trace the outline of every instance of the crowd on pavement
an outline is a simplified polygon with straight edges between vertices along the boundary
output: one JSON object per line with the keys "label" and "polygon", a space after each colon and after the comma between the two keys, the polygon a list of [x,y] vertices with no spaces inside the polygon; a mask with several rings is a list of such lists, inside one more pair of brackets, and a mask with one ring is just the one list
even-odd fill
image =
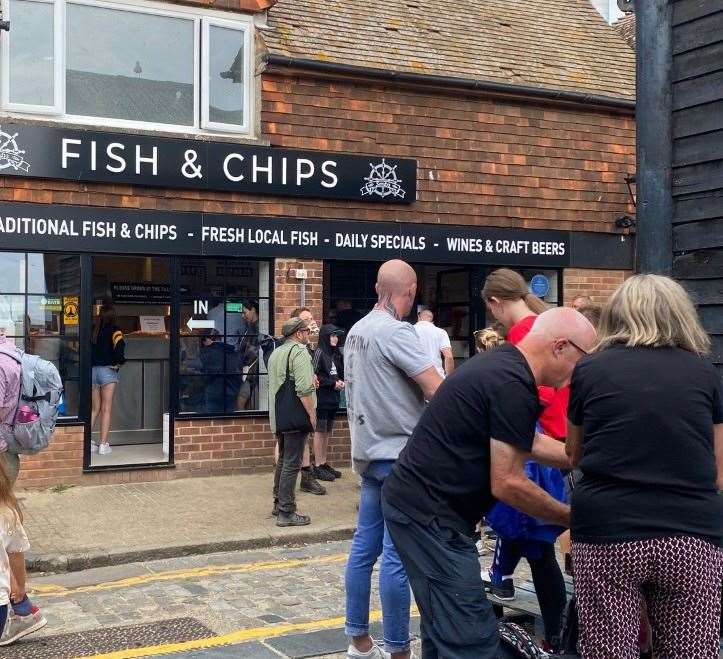
{"label": "crowd on pavement", "polygon": [[[493,659],[516,656],[543,656],[521,629],[499,620],[492,604],[515,600],[514,571],[522,558],[529,563],[544,625],[544,650],[552,655],[574,650],[584,659],[638,659],[651,643],[656,659],[717,659],[719,649],[723,571],[723,380],[707,359],[711,345],[688,294],[672,278],[641,274],[627,279],[602,308],[581,295],[568,307],[550,307],[530,292],[521,274],[503,268],[489,274],[481,294],[495,323],[474,333],[478,354],[456,368],[448,334],[435,325],[432,310],[419,310],[416,326],[408,323],[417,295],[416,273],[407,263],[393,259],[379,268],[375,309],[346,327],[328,323],[319,327],[308,308],[294,310],[268,356],[270,420],[278,442],[273,487],[273,513],[279,526],[306,526],[312,520],[296,508],[296,487],[319,496],[342,474],[328,462],[328,442],[344,396],[352,443],[352,465],[361,482],[358,520],[345,573],[347,658],[409,659],[411,594],[419,610],[423,659]],[[42,628],[47,622],[26,594],[24,554],[29,548],[21,510],[13,491],[18,467],[5,450],[0,469],[0,647]],[[12,343],[0,335],[0,441],[6,449],[17,421],[23,362]],[[380,644],[369,635],[371,579],[378,560],[384,639]],[[491,527],[497,539],[491,568],[481,573],[476,540],[484,527]],[[574,578],[575,597],[570,603],[555,548],[558,538]],[[572,649],[563,643],[571,619],[578,620]]]}
{"label": "crowd on pavement", "polygon": [[[522,558],[529,562],[544,624],[546,652],[563,653],[563,620],[577,619],[575,649],[585,659],[638,659],[646,649],[643,631],[650,630],[657,659],[717,659],[720,639],[723,511],[723,382],[707,356],[711,346],[691,299],[678,283],[659,275],[631,276],[601,309],[587,295],[576,298],[570,307],[549,308],[529,291],[521,275],[505,268],[489,274],[481,295],[496,324],[474,333],[479,354],[455,369],[449,343],[429,312],[421,313],[416,326],[407,323],[416,297],[416,274],[409,265],[396,259],[380,267],[376,287],[379,303],[350,329],[344,341],[342,365],[336,342],[324,348],[324,379],[313,380],[322,358],[308,354],[310,323],[297,315],[283,326],[287,344],[271,356],[274,371],[270,395],[281,450],[274,493],[280,524],[308,524],[309,518],[297,512],[292,486],[278,483],[296,477],[309,432],[320,428],[316,386],[344,389],[352,443],[353,468],[361,478],[359,516],[346,570],[346,628],[349,658],[410,658],[410,586],[420,614],[423,659],[481,659],[514,656],[515,641],[496,618],[491,602],[514,600],[514,570]],[[383,615],[383,646],[369,636],[369,602],[373,567],[380,558],[379,586]],[[492,526],[497,538],[492,567],[481,575],[475,536],[482,523]],[[574,573],[575,599],[569,604],[555,548],[558,537],[567,549],[566,529],[571,529],[568,568]],[[283,390],[285,385],[295,388],[297,409]]]}

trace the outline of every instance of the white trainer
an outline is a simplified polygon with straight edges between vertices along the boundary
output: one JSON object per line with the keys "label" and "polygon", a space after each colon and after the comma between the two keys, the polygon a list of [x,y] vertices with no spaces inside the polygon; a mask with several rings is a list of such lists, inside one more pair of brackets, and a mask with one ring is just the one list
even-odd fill
{"label": "white trainer", "polygon": [[0,637],[0,646],[7,646],[28,635],[37,631],[46,625],[47,621],[41,613],[37,611],[26,616],[18,616],[11,613],[8,616],[4,628]]}
{"label": "white trainer", "polygon": [[98,451],[100,455],[108,455],[112,453],[112,449],[109,443],[101,443]]}
{"label": "white trainer", "polygon": [[90,450],[91,454],[97,454],[99,451],[99,445],[95,442],[91,441],[91,445]]}
{"label": "white trainer", "polygon": [[350,644],[347,651],[347,659],[391,659],[391,654],[386,652],[372,639],[372,648],[366,653],[360,651]]}

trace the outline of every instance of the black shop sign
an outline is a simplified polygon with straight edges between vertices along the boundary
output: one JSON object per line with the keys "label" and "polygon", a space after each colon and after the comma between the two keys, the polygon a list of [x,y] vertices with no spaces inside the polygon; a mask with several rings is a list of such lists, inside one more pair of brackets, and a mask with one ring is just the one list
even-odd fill
{"label": "black shop sign", "polygon": [[152,136],[69,129],[17,123],[3,123],[0,127],[0,175],[58,179],[131,185],[194,189],[282,196],[322,198],[398,204],[410,204],[416,200],[417,165],[415,160],[392,158],[381,155],[358,155],[305,151],[233,143],[156,137]]}
{"label": "black shop sign", "polygon": [[292,257],[321,259],[382,260],[400,258],[414,262],[564,267],[570,264],[571,232],[373,222],[365,222],[154,211],[0,202],[0,247],[11,250],[43,250],[129,254],[143,254],[234,257]]}

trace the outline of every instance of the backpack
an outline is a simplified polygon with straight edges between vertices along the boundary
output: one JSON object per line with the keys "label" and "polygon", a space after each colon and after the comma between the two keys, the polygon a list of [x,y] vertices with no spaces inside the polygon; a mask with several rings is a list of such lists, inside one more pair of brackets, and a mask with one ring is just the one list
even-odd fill
{"label": "backpack", "polygon": [[265,367],[268,367],[268,362],[271,355],[275,349],[283,344],[285,340],[282,338],[278,338],[268,335],[259,335],[259,346],[262,352]]}
{"label": "backpack", "polygon": [[55,365],[35,355],[30,355],[12,346],[0,346],[0,354],[4,354],[21,364],[21,382],[19,399],[11,434],[7,439],[9,452],[19,454],[34,454],[48,447],[57,420],[59,404],[61,404],[63,389],[61,377]]}
{"label": "backpack", "polygon": [[515,623],[499,619],[498,624],[502,653],[501,657],[505,659],[545,659],[551,656],[538,646],[532,636],[519,625]]}

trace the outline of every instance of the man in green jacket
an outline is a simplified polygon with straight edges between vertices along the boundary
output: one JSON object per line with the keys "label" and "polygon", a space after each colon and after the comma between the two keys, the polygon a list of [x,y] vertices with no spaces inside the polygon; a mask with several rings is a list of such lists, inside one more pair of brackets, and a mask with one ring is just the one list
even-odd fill
{"label": "man in green jacket", "polygon": [[276,395],[286,378],[288,364],[289,377],[294,383],[295,390],[310,419],[312,428],[316,428],[316,395],[312,362],[307,346],[310,334],[310,328],[308,322],[296,317],[283,324],[282,333],[286,342],[274,350],[268,362],[269,384],[269,407],[271,428],[277,437],[279,451],[274,480],[274,506],[273,513],[277,518],[276,526],[301,526],[310,524],[310,517],[296,513],[295,490],[298,475],[301,469],[304,449],[308,440],[308,432],[276,432],[275,405]]}

